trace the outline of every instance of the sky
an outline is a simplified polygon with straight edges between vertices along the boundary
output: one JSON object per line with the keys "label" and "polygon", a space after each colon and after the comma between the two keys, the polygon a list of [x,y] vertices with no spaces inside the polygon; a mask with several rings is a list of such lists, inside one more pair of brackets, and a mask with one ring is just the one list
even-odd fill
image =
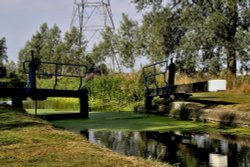
{"label": "sky", "polygon": [[[55,24],[59,26],[62,31],[62,37],[65,32],[69,30],[73,11],[74,4],[74,0],[0,0],[0,38],[5,37],[6,39],[8,59],[9,61],[13,60],[13,61],[17,62],[18,58],[18,52],[24,47],[26,42],[31,39],[32,35],[36,33],[36,32],[42,24],[46,22],[50,28]],[[134,4],[131,3],[130,0],[110,0],[114,23],[115,23],[115,27],[119,27],[119,23],[121,22],[122,13],[126,13],[131,18],[138,20],[140,19],[140,14],[136,10]],[[99,1],[97,0],[93,0],[94,2]]]}

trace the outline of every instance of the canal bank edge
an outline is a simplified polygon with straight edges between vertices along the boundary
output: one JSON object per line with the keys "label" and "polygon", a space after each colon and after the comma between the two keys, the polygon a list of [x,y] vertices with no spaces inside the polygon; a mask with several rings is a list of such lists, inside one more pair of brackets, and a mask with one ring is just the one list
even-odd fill
{"label": "canal bank edge", "polygon": [[91,144],[79,134],[74,133],[66,130],[54,128],[50,123],[41,119],[31,116],[11,107],[4,106],[0,106],[0,118],[1,122],[0,133],[0,162],[1,166],[78,166],[93,166],[94,163],[97,166],[130,166],[159,167],[164,166],[169,167],[170,165],[160,163],[149,160],[144,160],[141,158],[122,156],[108,149]]}
{"label": "canal bank edge", "polygon": [[[223,106],[217,107],[208,107],[199,103],[195,102],[181,101],[177,101],[175,102],[171,102],[169,107],[165,105],[159,104],[160,105],[155,105],[153,110],[150,112],[153,114],[158,114],[168,116],[185,120],[191,120],[205,122],[209,122],[218,123],[221,125],[226,126],[230,126],[234,127],[238,126],[243,127],[249,127],[250,125],[250,111],[240,111],[236,109],[231,108],[231,109],[227,107],[225,109]],[[135,112],[140,113],[145,113],[145,110],[143,106],[139,106],[136,110]]]}

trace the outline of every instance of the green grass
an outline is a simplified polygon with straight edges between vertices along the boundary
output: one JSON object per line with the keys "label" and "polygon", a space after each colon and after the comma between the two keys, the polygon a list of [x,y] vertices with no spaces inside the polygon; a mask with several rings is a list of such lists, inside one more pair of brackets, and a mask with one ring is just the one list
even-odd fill
{"label": "green grass", "polygon": [[63,127],[70,130],[75,131],[85,130],[89,129],[100,130],[111,130],[134,131],[159,131],[163,132],[170,131],[179,131],[196,133],[232,133],[242,135],[242,134],[246,135],[250,135],[250,128],[240,128],[226,127],[222,127],[218,124],[189,121],[183,121],[177,120],[173,118],[168,117],[151,115],[141,114],[137,114],[126,112],[90,112],[90,119],[67,120],[63,120],[53,121],[51,122],[56,126]]}
{"label": "green grass", "polygon": [[[57,114],[73,113],[79,113],[79,111],[71,110],[55,109],[37,109],[37,115]],[[32,114],[30,115],[35,115],[35,109],[26,109],[27,113]]]}
{"label": "green grass", "polygon": [[[250,95],[246,95],[228,92],[208,92],[204,93],[198,93],[192,94],[191,99],[198,100],[205,100],[211,103],[209,104],[211,105],[215,108],[222,109],[222,108],[230,110],[241,111],[250,111]],[[213,103],[215,102],[219,102],[217,105]],[[229,104],[224,104],[227,103]]]}
{"label": "green grass", "polygon": [[193,98],[194,99],[208,100],[215,101],[220,101],[232,103],[241,104],[250,104],[250,95],[242,95],[234,93],[226,92],[208,92],[204,93],[196,93],[192,94],[191,99]]}
{"label": "green grass", "polygon": [[140,166],[144,167],[169,166],[165,164],[165,165],[149,160],[144,160],[140,158],[122,156],[117,153],[115,153],[108,149],[95,145],[91,144],[79,134],[60,129],[56,129],[49,123],[40,119],[36,118],[14,109],[0,106],[0,166],[2,167],[16,166],[20,167],[35,166],[41,167],[48,166],[86,166],[92,167],[93,165],[97,167],[110,166],[124,166],[128,167],[133,166],[135,167]]}

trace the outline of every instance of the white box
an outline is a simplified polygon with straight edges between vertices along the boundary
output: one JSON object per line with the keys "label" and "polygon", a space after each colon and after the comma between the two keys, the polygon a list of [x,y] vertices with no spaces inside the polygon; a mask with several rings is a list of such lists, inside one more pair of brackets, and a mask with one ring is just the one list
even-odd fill
{"label": "white box", "polygon": [[209,92],[224,91],[226,90],[226,80],[209,80],[208,83],[208,90]]}

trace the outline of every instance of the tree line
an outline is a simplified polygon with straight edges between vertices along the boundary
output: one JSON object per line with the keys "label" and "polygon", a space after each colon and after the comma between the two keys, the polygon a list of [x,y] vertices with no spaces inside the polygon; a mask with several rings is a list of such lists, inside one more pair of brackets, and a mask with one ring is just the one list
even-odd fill
{"label": "tree line", "polygon": [[[79,38],[81,34],[78,29],[74,27],[67,32],[62,37],[60,28],[56,25],[51,28],[44,22],[39,29],[31,38],[20,51],[18,57],[19,61],[18,66],[20,72],[22,67],[21,62],[30,59],[30,51],[33,50],[37,59],[45,61],[90,65],[94,63],[99,64],[105,64],[108,57],[113,54],[118,55],[120,65],[134,69],[137,58],[144,57],[152,62],[165,60],[174,57],[178,72],[190,75],[197,73],[197,72],[211,74],[217,76],[224,70],[227,74],[228,78],[235,78],[238,67],[239,72],[249,72],[250,60],[250,0],[206,0],[202,1],[192,0],[168,0],[170,1],[158,0],[153,1],[147,0],[143,1],[137,0],[132,1],[143,15],[140,21],[129,18],[127,14],[123,14],[121,22],[117,30],[114,33],[108,26],[102,35],[102,40],[94,45],[91,53],[86,53],[86,40]],[[1,54],[0,60],[6,58]]]}
{"label": "tree line", "polygon": [[13,61],[8,61],[8,56],[7,51],[8,47],[7,49],[6,38],[4,37],[3,36],[0,40],[0,78],[3,78],[7,76],[10,77],[16,77],[17,70],[16,63]]}
{"label": "tree line", "polygon": [[[188,73],[192,73],[198,70],[204,72],[208,72],[216,75],[226,65],[228,76],[235,76],[237,67],[236,62],[240,62],[240,71],[248,71],[249,69],[250,51],[250,31],[250,0],[206,0],[202,1],[192,0],[178,0],[162,1],[164,0],[146,1],[134,0],[138,10],[145,13],[142,27],[145,27],[147,33],[152,32],[146,40],[146,50],[151,51],[155,49],[162,51],[161,56],[166,57],[174,56],[180,71]],[[151,49],[152,43],[160,43],[160,48],[156,46]],[[157,54],[153,53],[150,57]]]}
{"label": "tree line", "polygon": [[[227,75],[229,80],[234,79],[237,73],[249,72],[250,60],[250,0],[207,0],[203,1],[191,0],[186,0],[182,1],[178,0],[162,1],[164,0],[147,1],[133,0],[139,12],[143,13],[143,19],[139,22],[130,18],[125,14],[122,15],[122,20],[119,27],[113,35],[106,38],[99,44],[95,46],[95,51],[99,50],[99,54],[104,53],[111,43],[119,56],[121,64],[134,69],[135,62],[138,57],[145,57],[152,62],[165,60],[174,57],[176,63],[178,72],[191,75],[198,72],[219,76],[223,70]],[[106,32],[106,37],[109,35]],[[109,39],[113,42],[108,42]]]}

